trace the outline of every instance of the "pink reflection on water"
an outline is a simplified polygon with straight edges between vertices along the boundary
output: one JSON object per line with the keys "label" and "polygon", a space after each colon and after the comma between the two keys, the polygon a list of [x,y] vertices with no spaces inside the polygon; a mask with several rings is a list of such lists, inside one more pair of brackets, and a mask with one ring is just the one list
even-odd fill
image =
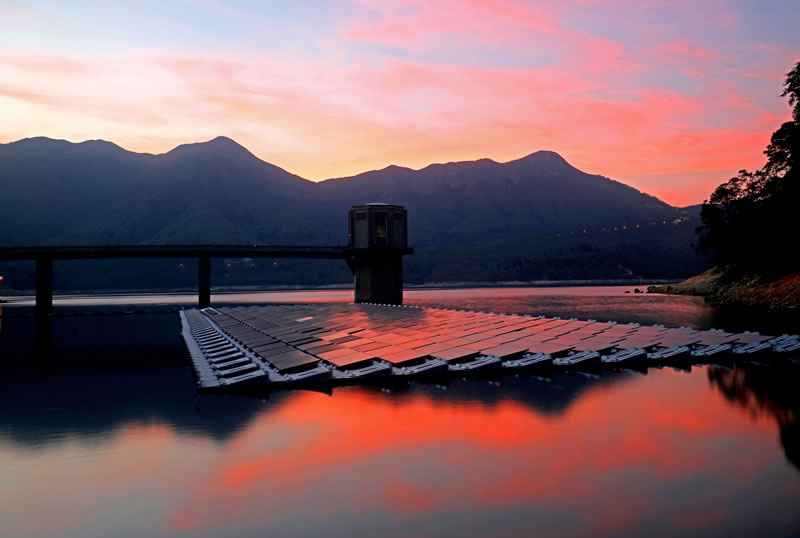
{"label": "pink reflection on water", "polygon": [[[708,474],[725,487],[743,487],[770,463],[774,455],[774,423],[765,417],[751,417],[732,408],[708,388],[703,376],[687,376],[664,371],[654,383],[650,379],[587,391],[562,417],[546,417],[517,402],[507,401],[489,406],[473,402],[440,402],[422,394],[399,399],[356,390],[339,390],[332,398],[314,393],[298,393],[277,410],[264,415],[229,443],[224,454],[207,469],[204,480],[187,490],[185,499],[173,508],[167,523],[173,528],[184,530],[222,527],[242,519],[265,520],[308,511],[351,510],[386,512],[398,520],[425,518],[437,513],[484,513],[533,505],[569,510],[576,519],[567,530],[612,533],[635,529],[642,514],[671,511],[672,503],[652,488],[679,487],[699,474]],[[690,505],[672,515],[675,528],[693,529],[719,519],[703,505]],[[302,431],[292,442],[259,450],[253,448],[280,430]],[[736,452],[720,450],[719,441],[735,437],[738,445]],[[324,499],[325,509],[314,505]]]}
{"label": "pink reflection on water", "polygon": [[[752,412],[726,400],[710,383],[706,368],[687,375],[667,370],[590,385],[557,414],[544,413],[503,391],[494,403],[469,398],[469,391],[412,390],[406,394],[360,389],[336,389],[333,395],[296,391],[276,398],[239,432],[218,439],[152,422],[131,422],[104,439],[75,435],[34,452],[0,441],[0,455],[6,487],[0,487],[0,506],[5,532],[18,536],[49,534],[77,536],[134,528],[142,535],[182,534],[186,531],[233,535],[270,534],[528,534],[533,527],[540,534],[603,534],[718,530],[737,517],[752,521],[756,514],[767,514],[786,528],[800,496],[800,479],[784,461],[772,415]],[[769,499],[768,508],[761,504],[730,509],[742,498]]]}

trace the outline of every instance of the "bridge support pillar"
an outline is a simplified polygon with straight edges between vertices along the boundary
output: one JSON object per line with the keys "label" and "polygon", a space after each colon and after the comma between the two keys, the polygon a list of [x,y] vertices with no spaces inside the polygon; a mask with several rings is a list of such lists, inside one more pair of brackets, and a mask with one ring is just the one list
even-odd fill
{"label": "bridge support pillar", "polygon": [[39,318],[51,315],[53,310],[53,259],[48,257],[41,257],[36,259],[36,282],[35,315]]}
{"label": "bridge support pillar", "polygon": [[352,255],[348,260],[348,265],[354,275],[354,294],[356,303],[371,303],[401,305],[403,301],[403,281],[402,256],[398,254],[386,254],[377,252]]}
{"label": "bridge support pillar", "polygon": [[211,303],[210,298],[210,291],[211,269],[210,258],[207,256],[202,256],[198,258],[198,306],[200,309],[209,307]]}
{"label": "bridge support pillar", "polygon": [[38,359],[46,360],[52,357],[52,336],[53,288],[53,259],[49,257],[38,257],[36,261],[35,333],[35,352]]}

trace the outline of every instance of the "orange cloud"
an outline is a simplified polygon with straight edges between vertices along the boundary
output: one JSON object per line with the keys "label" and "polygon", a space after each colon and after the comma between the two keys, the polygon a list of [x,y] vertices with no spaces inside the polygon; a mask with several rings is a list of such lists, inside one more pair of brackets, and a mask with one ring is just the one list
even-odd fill
{"label": "orange cloud", "polygon": [[[721,101],[710,95],[692,97],[661,88],[609,90],[602,80],[610,74],[638,68],[623,58],[618,45],[594,39],[586,41],[585,48],[596,52],[579,60],[594,65],[596,76],[581,70],[549,67],[474,67],[384,59],[374,65],[359,62],[341,67],[313,61],[235,60],[223,58],[138,56],[119,59],[96,57],[62,63],[59,57],[34,55],[0,57],[0,111],[4,118],[0,138],[7,141],[41,134],[74,140],[103,137],[135,151],[163,152],[187,140],[187,131],[201,141],[222,134],[234,138],[262,158],[312,180],[348,175],[393,164],[421,168],[430,163],[486,157],[505,162],[543,148],[557,151],[579,168],[611,177],[680,205],[699,202],[709,194],[696,185],[682,190],[649,182],[649,177],[727,170],[733,172],[761,161],[761,151],[780,117],[760,108],[730,87]],[[759,129],[726,126],[744,113]]]}

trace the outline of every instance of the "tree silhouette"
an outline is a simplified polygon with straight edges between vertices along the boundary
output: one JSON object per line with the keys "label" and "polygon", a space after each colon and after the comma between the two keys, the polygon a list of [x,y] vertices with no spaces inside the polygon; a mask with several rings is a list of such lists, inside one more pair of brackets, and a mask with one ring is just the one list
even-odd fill
{"label": "tree silhouette", "polygon": [[704,202],[701,212],[702,226],[698,228],[700,250],[715,250],[717,265],[732,265],[743,271],[775,276],[800,269],[798,257],[792,255],[798,229],[796,214],[800,197],[798,160],[800,156],[800,61],[786,76],[782,96],[787,97],[792,110],[792,120],[786,122],[772,135],[770,143],[764,152],[767,157],[765,166],[753,172],[742,170],[733,178],[716,188],[709,200]]}

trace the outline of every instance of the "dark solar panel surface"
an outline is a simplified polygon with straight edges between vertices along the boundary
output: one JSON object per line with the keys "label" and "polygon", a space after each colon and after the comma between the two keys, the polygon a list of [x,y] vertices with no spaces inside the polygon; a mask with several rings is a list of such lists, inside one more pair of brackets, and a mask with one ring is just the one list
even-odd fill
{"label": "dark solar panel surface", "polygon": [[480,352],[472,349],[459,347],[451,347],[431,354],[431,356],[448,361],[459,361],[467,359],[476,355]]}
{"label": "dark solar panel surface", "polygon": [[558,355],[573,351],[602,351],[640,347],[668,347],[677,345],[763,342],[768,336],[621,324],[461,311],[350,304],[312,304],[308,305],[276,305],[245,307],[223,307],[208,317],[227,333],[259,355],[265,362],[284,372],[311,367],[321,360],[338,367],[350,367],[379,358],[396,365],[432,357],[461,362],[479,354],[498,356],[504,359],[519,357],[526,352]]}

